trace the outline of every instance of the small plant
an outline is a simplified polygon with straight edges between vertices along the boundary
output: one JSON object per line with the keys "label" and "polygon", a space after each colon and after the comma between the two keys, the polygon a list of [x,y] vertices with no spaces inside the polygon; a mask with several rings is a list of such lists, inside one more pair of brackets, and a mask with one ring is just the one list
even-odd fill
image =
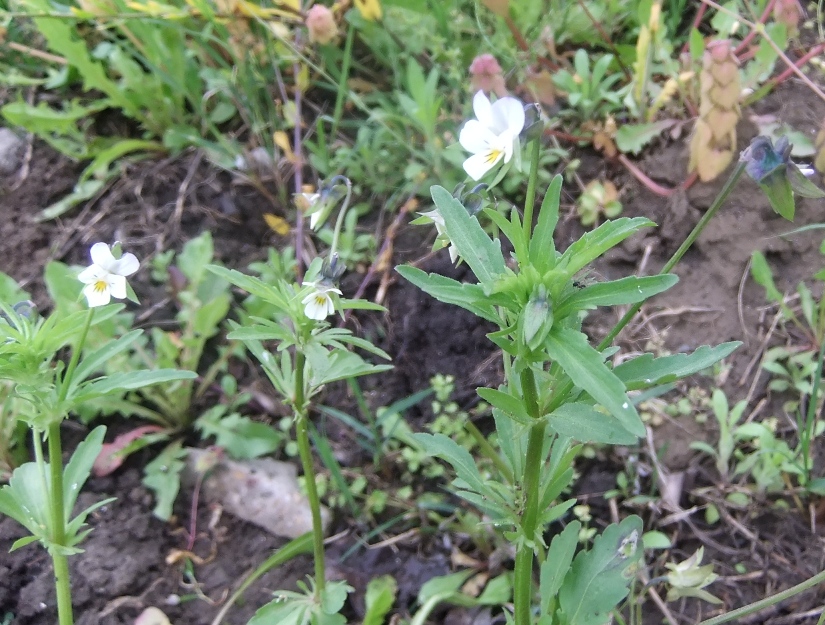
{"label": "small plant", "polygon": [[[0,511],[24,525],[32,534],[14,543],[13,550],[39,540],[49,553],[54,565],[60,625],[71,625],[73,620],[67,556],[80,552],[79,544],[91,530],[83,526],[88,513],[112,500],[100,502],[71,518],[74,504],[101,450],[105,428],[100,425],[78,446],[67,466],[63,468],[60,424],[66,417],[87,402],[126,390],[195,377],[194,373],[169,369],[161,369],[99,374],[106,362],[130,347],[141,336],[141,331],[130,332],[85,354],[83,350],[90,328],[118,313],[124,306],[110,303],[111,298],[122,299],[132,294],[125,279],[137,271],[139,264],[134,254],[120,254],[118,244],[112,249],[103,242],[91,247],[92,264],[76,277],[84,284],[83,293],[88,303],[88,310],[66,314],[56,311],[42,319],[31,308],[27,314],[0,300],[3,318],[0,322],[0,381],[14,383],[11,396],[18,400],[16,416],[30,428],[36,461],[20,465],[14,471],[8,485],[0,489]],[[67,366],[58,359],[58,352],[65,347],[71,347],[71,357]],[[48,462],[43,453],[44,438],[48,444]]]}
{"label": "small plant", "polygon": [[601,216],[611,219],[619,216],[622,211],[622,205],[618,198],[618,192],[614,184],[609,181],[601,182],[593,179],[585,188],[578,201],[577,208],[582,226],[592,226],[597,224]]}
{"label": "small plant", "polygon": [[[352,309],[383,310],[379,306],[360,300],[346,300],[336,285],[344,270],[337,253],[339,235],[351,197],[351,183],[339,177],[334,183],[345,182],[346,194],[338,214],[329,255],[325,259],[315,258],[300,285],[284,277],[269,283],[237,271],[210,264],[207,269],[218,277],[241,288],[267,305],[273,314],[269,317],[250,316],[243,324],[233,323],[228,338],[241,341],[258,361],[277,394],[292,410],[297,444],[304,475],[304,482],[312,514],[312,528],[315,575],[298,593],[279,591],[274,601],[259,609],[249,624],[258,625],[292,619],[295,623],[322,622],[330,624],[346,622],[339,613],[351,588],[343,582],[327,582],[319,496],[310,444],[309,414],[315,397],[325,385],[340,380],[345,380],[386,370],[390,366],[370,364],[348,348],[357,348],[380,358],[390,359],[384,352],[345,329],[332,327],[326,319],[329,315]],[[328,211],[327,201],[338,201],[324,188],[309,209],[310,218],[317,211]],[[273,345],[275,352],[269,350],[267,345]]]}
{"label": "small plant", "polygon": [[568,105],[581,120],[599,119],[621,108],[625,89],[615,89],[616,84],[623,76],[619,73],[608,73],[609,69],[615,58],[610,54],[602,55],[591,66],[589,56],[585,50],[580,47],[575,54],[573,64],[573,72],[565,69],[555,73],[552,82],[567,94]]}

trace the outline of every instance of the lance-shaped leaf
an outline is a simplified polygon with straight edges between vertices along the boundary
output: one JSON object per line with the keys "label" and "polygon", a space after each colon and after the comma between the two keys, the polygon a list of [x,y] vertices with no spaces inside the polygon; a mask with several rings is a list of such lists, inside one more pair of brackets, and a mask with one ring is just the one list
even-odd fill
{"label": "lance-shaped leaf", "polygon": [[561,175],[556,175],[549,186],[541,206],[536,225],[529,244],[529,254],[531,263],[539,273],[543,273],[555,266],[556,254],[553,235],[559,218],[559,208],[560,194],[563,180]]}
{"label": "lance-shaped leaf", "polygon": [[599,306],[610,306],[637,303],[645,300],[670,288],[678,282],[678,277],[671,274],[640,277],[631,276],[617,280],[589,285],[575,291],[557,306],[556,313],[559,318],[563,318],[576,311],[593,308]]}
{"label": "lance-shaped leaf", "polygon": [[656,358],[651,354],[646,354],[625,362],[614,368],[613,373],[624,382],[625,386],[630,390],[640,389],[670,382],[700,372],[725,358],[742,344],[737,341],[722,344],[712,347],[703,345],[690,354],[678,354]]}
{"label": "lance-shaped leaf", "polygon": [[409,266],[397,266],[396,270],[400,275],[419,288],[439,301],[461,307],[482,318],[498,324],[500,321],[493,307],[486,303],[486,299],[483,289],[478,285],[462,283],[450,278],[436,274],[429,274],[417,268]]}
{"label": "lance-shaped leaf", "polygon": [[627,431],[637,436],[642,436],[645,432],[644,426],[634,407],[627,396],[624,384],[604,363],[603,356],[590,345],[585,334],[571,329],[556,327],[550,332],[545,343],[548,354],[565,372],[575,385],[588,393],[617,419]]}
{"label": "lance-shaped leaf", "polygon": [[628,432],[616,418],[598,410],[591,405],[579,402],[563,404],[547,418],[550,428],[560,435],[569,437],[577,441],[618,445],[633,445],[638,441],[638,437]]}
{"label": "lance-shaped leaf", "polygon": [[571,276],[613,247],[642,228],[655,226],[655,222],[643,217],[621,218],[605,222],[593,231],[587,233],[569,247],[562,255],[556,265],[558,269],[566,271]]}
{"label": "lance-shaped leaf", "polygon": [[499,242],[493,240],[486,234],[476,218],[471,216],[461,203],[456,199],[444,188],[439,186],[432,186],[431,193],[439,212],[444,219],[446,232],[451,242],[457,249],[461,258],[465,260],[479,281],[484,284],[492,283],[496,277],[504,272],[505,264]]}

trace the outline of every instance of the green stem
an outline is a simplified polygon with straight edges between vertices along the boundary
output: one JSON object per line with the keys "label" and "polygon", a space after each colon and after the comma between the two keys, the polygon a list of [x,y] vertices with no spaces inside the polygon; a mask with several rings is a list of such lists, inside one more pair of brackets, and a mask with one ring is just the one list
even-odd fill
{"label": "green stem", "polygon": [[[679,262],[721,207],[745,170],[746,162],[740,161],[710,207],[702,217],[685,240],[661,270],[658,275],[669,273]],[[632,306],[600,344],[598,349],[602,350],[609,346],[622,330],[641,309],[643,302],[638,302]]]}
{"label": "green stem", "polygon": [[309,439],[307,419],[307,409],[305,405],[304,370],[306,362],[304,354],[298,350],[295,360],[295,401],[294,406],[296,418],[296,437],[303,470],[306,490],[311,510],[315,579],[316,577],[315,596],[316,601],[320,601],[325,585],[325,568],[324,535],[322,523],[319,498],[315,481],[315,473]]}
{"label": "green stem", "polygon": [[815,427],[819,404],[819,392],[822,380],[823,364],[825,357],[825,341],[823,341],[820,347],[812,391],[807,410],[804,426],[800,438],[802,454],[803,472],[806,486],[811,480],[812,458],[810,452],[810,443],[814,436]]}
{"label": "green stem", "polygon": [[757,612],[794,596],[825,581],[825,570],[803,582],[786,590],[756,602],[707,620],[702,621],[697,625],[719,625]]}
{"label": "green stem", "polygon": [[[48,447],[51,482],[50,495],[50,508],[52,524],[52,532],[51,541],[55,547],[66,547],[65,524],[66,520],[63,491],[63,470],[62,451],[60,433],[60,420],[49,425],[48,434]],[[54,547],[49,549],[54,565],[54,569],[59,621],[59,625],[72,625],[73,619],[70,582],[67,556],[63,553],[59,553]]]}
{"label": "green stem", "polygon": [[538,169],[541,146],[541,142],[540,138],[533,139],[533,145],[527,191],[525,198],[525,205],[523,219],[523,229],[525,241],[529,242],[531,237],[534,208],[536,192]]}
{"label": "green stem", "polygon": [[514,613],[516,625],[530,625],[531,621],[533,580],[534,537],[538,526],[539,506],[539,490],[542,464],[542,451],[544,444],[546,420],[540,418],[535,379],[532,369],[528,366],[523,369],[520,376],[523,400],[528,414],[537,421],[530,428],[523,481],[522,485],[526,503],[521,521],[522,539],[516,554],[514,577]]}
{"label": "green stem", "polygon": [[347,84],[352,57],[352,50],[355,32],[355,28],[350,25],[347,34],[343,55],[343,59],[337,92],[337,96],[334,109],[332,124],[330,135],[332,141],[334,142],[337,131],[342,115],[344,102],[349,92]]}
{"label": "green stem", "polygon": [[59,621],[59,625],[73,625],[73,618],[70,581],[67,555],[58,551],[62,547],[66,547],[66,516],[63,479],[63,464],[60,425],[62,419],[63,403],[67,396],[94,314],[94,309],[90,308],[78,342],[73,349],[69,364],[63,377],[57,403],[58,413],[48,427],[48,444],[50,479],[50,487],[49,491],[52,532],[50,539],[53,546],[48,550],[53,560]]}
{"label": "green stem", "polygon": [[62,405],[68,395],[68,391],[71,385],[74,372],[77,366],[94,314],[94,308],[89,308],[83,328],[78,342],[73,349],[69,364],[65,372],[61,385],[57,404],[58,410],[62,411]]}

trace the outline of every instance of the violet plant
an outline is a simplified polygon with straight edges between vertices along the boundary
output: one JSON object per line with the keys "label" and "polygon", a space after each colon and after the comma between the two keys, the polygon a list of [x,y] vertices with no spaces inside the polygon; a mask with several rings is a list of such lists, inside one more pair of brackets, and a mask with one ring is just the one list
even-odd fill
{"label": "violet plant", "polygon": [[[31,534],[13,543],[12,551],[38,540],[48,551],[54,566],[59,625],[72,625],[73,617],[67,557],[82,551],[78,546],[91,530],[84,525],[89,513],[113,499],[101,501],[71,517],[75,502],[102,448],[105,426],[97,426],[77,447],[65,468],[63,464],[60,426],[61,422],[85,403],[113,394],[164,382],[195,378],[194,372],[162,369],[99,374],[106,362],[129,348],[143,332],[135,329],[84,354],[84,347],[90,327],[111,318],[123,309],[123,304],[110,304],[112,298],[136,300],[125,278],[138,271],[139,263],[134,254],[120,254],[119,243],[111,248],[103,242],[91,247],[92,264],[77,276],[86,285],[82,292],[88,303],[88,310],[65,314],[55,311],[46,317],[39,317],[33,306],[0,302],[0,380],[11,382],[17,417],[31,429],[35,461],[23,464],[15,469],[7,485],[0,489],[0,512],[18,521]],[[68,365],[60,361],[59,354],[66,347],[72,349]],[[48,461],[44,453],[44,442],[47,446]]]}
{"label": "violet plant", "polygon": [[[530,170],[523,212],[513,207],[509,219],[496,210],[468,206],[444,188],[435,185],[430,191],[436,208],[425,215],[438,226],[439,240],[467,265],[477,280],[467,283],[405,265],[396,268],[401,275],[437,300],[466,309],[499,328],[487,336],[501,350],[506,380],[497,388],[478,388],[478,394],[493,407],[497,443],[481,446],[498,474],[483,476],[471,455],[445,435],[417,434],[417,438],[429,453],[450,462],[457,476],[453,484],[457,494],[479,508],[516,548],[512,613],[507,620],[518,625],[582,625],[603,623],[629,592],[629,583],[642,555],[642,520],[635,515],[607,527],[586,551],[576,552],[580,525],[576,520],[546,543],[547,529],[576,503],[562,496],[573,480],[573,464],[584,442],[631,446],[646,432],[630,393],[658,386],[702,370],[730,354],[739,343],[697,348],[696,352],[656,358],[646,353],[611,367],[610,358],[617,350],[609,345],[631,316],[626,316],[598,346],[581,330],[585,312],[599,306],[631,305],[634,314],[644,301],[676,284],[677,276],[668,273],[685,249],[658,275],[626,278],[582,286],[575,278],[591,263],[631,235],[656,224],[643,217],[608,220],[561,252],[555,246],[553,235],[558,221],[561,175],[552,181],[534,218],[537,176],[543,126],[532,106],[525,110],[515,98],[505,97],[491,104],[483,94],[476,94],[473,104],[477,119],[467,122],[460,134],[461,144],[472,154],[465,164],[465,170],[476,182],[503,163],[492,185],[503,179],[509,167],[520,165],[520,140],[528,144]],[[488,236],[475,215],[485,214],[513,248],[507,259],[499,239]],[[539,560],[540,601],[535,602],[534,563]]]}
{"label": "violet plant", "polygon": [[227,338],[241,341],[260,363],[264,372],[282,401],[292,409],[306,492],[312,515],[312,538],[315,576],[301,585],[301,592],[277,591],[274,600],[257,611],[249,625],[272,623],[343,625],[347,620],[339,613],[351,588],[343,582],[326,582],[324,531],[309,435],[309,417],[313,398],[329,383],[384,371],[391,367],[386,364],[372,364],[350,349],[354,348],[386,360],[391,359],[385,352],[344,328],[335,327],[327,320],[331,315],[354,309],[384,311],[383,307],[360,299],[345,299],[337,285],[345,269],[337,254],[337,244],[352,193],[350,180],[337,175],[316,194],[298,194],[296,204],[309,215],[312,229],[318,229],[340,203],[331,246],[326,258],[316,258],[309,266],[306,275],[300,283],[281,278],[272,283],[218,266],[209,266],[209,270],[269,305],[270,317],[251,316],[245,325],[235,324]]}

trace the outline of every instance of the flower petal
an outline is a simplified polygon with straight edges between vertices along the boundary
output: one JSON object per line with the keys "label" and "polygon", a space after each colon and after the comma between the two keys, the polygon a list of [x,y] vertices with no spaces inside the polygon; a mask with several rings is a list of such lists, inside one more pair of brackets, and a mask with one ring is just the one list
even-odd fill
{"label": "flower petal", "polygon": [[96,264],[93,264],[80,272],[78,276],[78,280],[85,284],[89,284],[105,277],[108,273]]}
{"label": "flower petal", "polygon": [[476,181],[481,179],[488,171],[494,167],[503,156],[503,152],[489,151],[475,154],[464,161],[463,167],[467,174]]}
{"label": "flower petal", "polygon": [[140,265],[138,260],[132,253],[126,253],[119,259],[114,261],[113,267],[109,270],[114,274],[121,276],[129,276],[135,273],[139,269]]}
{"label": "flower petal", "polygon": [[88,283],[83,289],[83,294],[86,298],[90,308],[107,305],[111,300],[109,288],[106,288],[98,290],[96,287],[96,283]]}
{"label": "flower petal", "polygon": [[462,128],[459,135],[459,141],[464,149],[474,154],[488,150],[491,143],[495,142],[497,135],[492,132],[488,127],[475,120],[469,120]]}
{"label": "flower petal", "polygon": [[123,275],[111,274],[108,279],[109,289],[113,297],[119,299],[125,299],[127,296],[126,283],[126,279]]}
{"label": "flower petal", "polygon": [[107,271],[111,271],[112,266],[117,262],[111,252],[110,248],[106,243],[100,242],[93,245],[90,251],[92,262]]}
{"label": "flower petal", "polygon": [[492,111],[493,123],[490,128],[499,135],[506,130],[510,132],[513,136],[518,136],[521,132],[525,123],[525,115],[523,105],[519,100],[511,97],[503,97],[492,104]]}
{"label": "flower petal", "polygon": [[473,111],[478,121],[484,126],[488,128],[492,127],[494,123],[494,119],[492,106],[489,100],[483,91],[479,90],[475,95],[473,99]]}

